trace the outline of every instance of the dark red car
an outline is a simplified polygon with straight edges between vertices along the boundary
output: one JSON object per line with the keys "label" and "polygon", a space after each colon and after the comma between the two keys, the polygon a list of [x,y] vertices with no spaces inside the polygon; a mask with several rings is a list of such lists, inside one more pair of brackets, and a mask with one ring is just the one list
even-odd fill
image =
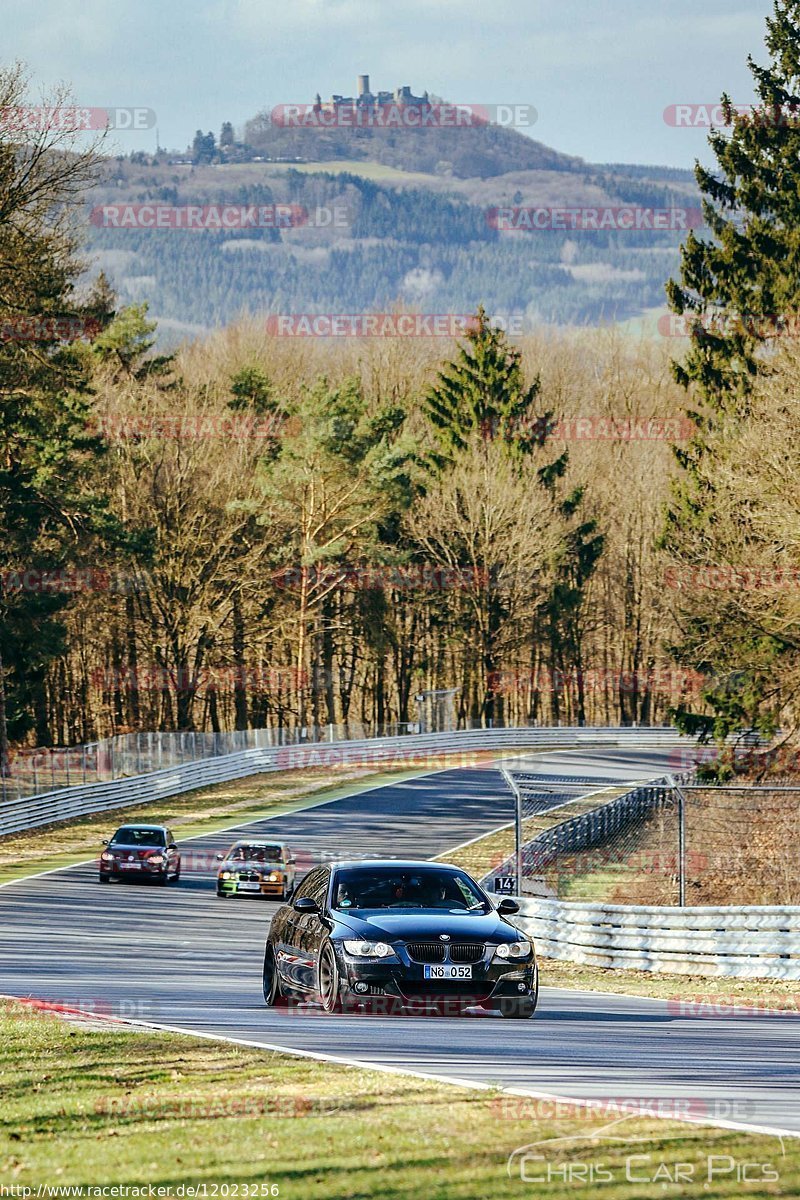
{"label": "dark red car", "polygon": [[118,829],[110,841],[104,843],[105,847],[99,859],[99,879],[102,884],[114,879],[136,879],[166,885],[171,879],[180,880],[181,857],[171,831],[164,826],[148,825],[125,825]]}

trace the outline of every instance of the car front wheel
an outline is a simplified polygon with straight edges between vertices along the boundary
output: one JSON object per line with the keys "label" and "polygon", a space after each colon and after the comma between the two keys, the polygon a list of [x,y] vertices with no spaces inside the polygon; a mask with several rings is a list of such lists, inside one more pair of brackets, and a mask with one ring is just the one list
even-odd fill
{"label": "car front wheel", "polygon": [[269,1007],[275,1007],[280,1001],[282,997],[281,988],[275,961],[274,949],[271,944],[267,943],[265,953],[262,982],[264,1002]]}
{"label": "car front wheel", "polygon": [[321,948],[318,967],[317,990],[319,1002],[326,1013],[342,1012],[341,986],[338,967],[334,950],[330,941],[326,941]]}

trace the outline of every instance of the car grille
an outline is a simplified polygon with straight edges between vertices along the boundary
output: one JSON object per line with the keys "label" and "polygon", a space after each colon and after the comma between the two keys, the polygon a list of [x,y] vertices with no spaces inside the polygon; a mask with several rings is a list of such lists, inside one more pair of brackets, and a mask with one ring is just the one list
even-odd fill
{"label": "car grille", "polygon": [[445,998],[449,996],[468,999],[477,1004],[481,1003],[491,995],[492,987],[486,984],[468,980],[454,981],[441,980],[433,981],[413,981],[399,980],[398,985],[401,995],[407,999],[420,998]]}
{"label": "car grille", "polygon": [[243,871],[238,873],[238,877],[239,881],[248,882],[260,882],[260,876],[258,873],[254,872]]}
{"label": "car grille", "polygon": [[406,947],[409,957],[414,961],[420,963],[441,963],[445,961],[446,946],[439,942],[409,942]]}
{"label": "car grille", "polygon": [[456,943],[448,944],[440,942],[409,942],[406,947],[410,958],[415,962],[431,964],[446,962],[449,950],[449,962],[460,964],[475,964],[483,960],[486,946],[482,943]]}
{"label": "car grille", "polygon": [[450,947],[450,958],[453,963],[464,964],[474,964],[479,962],[483,959],[485,951],[485,945],[482,943],[453,943]]}

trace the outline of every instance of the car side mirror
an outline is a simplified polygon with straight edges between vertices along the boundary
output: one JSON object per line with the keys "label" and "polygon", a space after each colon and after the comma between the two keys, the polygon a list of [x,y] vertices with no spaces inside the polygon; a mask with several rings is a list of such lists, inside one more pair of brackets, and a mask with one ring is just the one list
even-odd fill
{"label": "car side mirror", "polygon": [[296,860],[294,856],[289,856],[286,861],[288,865],[294,865],[296,864]]}
{"label": "car side mirror", "polygon": [[304,913],[308,914],[320,912],[320,907],[318,903],[310,897],[305,896],[299,898],[294,902],[293,906],[296,911],[300,913]]}
{"label": "car side mirror", "polygon": [[221,853],[217,853],[215,857],[217,861],[223,861],[224,857],[225,856]]}
{"label": "car side mirror", "polygon": [[177,844],[174,842],[170,842],[167,848],[170,850],[177,850]]}
{"label": "car side mirror", "polygon": [[103,846],[107,846],[109,843],[108,839],[104,839],[101,843]]}
{"label": "car side mirror", "polygon": [[500,901],[497,910],[501,915],[510,915],[518,913],[520,911],[520,907],[516,900],[506,897]]}

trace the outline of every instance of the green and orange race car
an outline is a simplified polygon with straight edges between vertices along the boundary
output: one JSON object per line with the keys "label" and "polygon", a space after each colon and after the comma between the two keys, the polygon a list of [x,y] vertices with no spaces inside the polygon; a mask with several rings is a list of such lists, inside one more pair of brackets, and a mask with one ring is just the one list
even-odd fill
{"label": "green and orange race car", "polygon": [[239,895],[250,895],[272,897],[284,900],[290,896],[295,887],[295,858],[285,843],[252,841],[235,842],[225,854],[216,855],[220,863],[217,876],[217,896],[224,898]]}

